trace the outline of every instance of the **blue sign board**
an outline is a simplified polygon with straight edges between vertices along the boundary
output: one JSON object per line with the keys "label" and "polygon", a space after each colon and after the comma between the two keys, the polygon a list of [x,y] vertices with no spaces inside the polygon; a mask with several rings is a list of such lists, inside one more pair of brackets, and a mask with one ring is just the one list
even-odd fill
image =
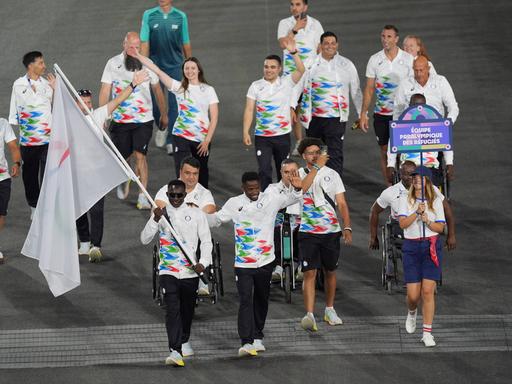
{"label": "blue sign board", "polygon": [[451,119],[446,119],[441,116],[438,111],[428,105],[424,104],[410,107],[402,113],[398,120],[394,120],[390,122],[390,153],[451,151],[453,149],[452,144],[452,123]]}

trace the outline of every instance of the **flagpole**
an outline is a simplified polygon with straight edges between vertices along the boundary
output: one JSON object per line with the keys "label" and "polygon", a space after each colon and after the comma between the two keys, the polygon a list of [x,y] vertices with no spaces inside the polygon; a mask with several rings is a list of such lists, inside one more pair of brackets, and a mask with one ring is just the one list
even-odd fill
{"label": "flagpole", "polygon": [[[136,183],[142,192],[151,204],[154,209],[158,207],[152,197],[140,181],[139,177],[134,172],[128,163],[121,154],[103,128],[98,126],[92,114],[92,112],[87,106],[69,80],[58,65],[56,62],[54,66],[55,71],[59,74],[68,87],[72,90],[73,94],[86,112],[91,118],[92,122],[100,132],[112,151],[114,152],[116,161],[120,164],[128,177]],[[169,220],[164,216],[160,218],[164,220],[164,224],[176,241],[178,246],[187,260],[192,266],[196,266],[183,246],[181,238],[176,232]],[[196,272],[204,283],[208,283],[203,273],[198,273]]]}

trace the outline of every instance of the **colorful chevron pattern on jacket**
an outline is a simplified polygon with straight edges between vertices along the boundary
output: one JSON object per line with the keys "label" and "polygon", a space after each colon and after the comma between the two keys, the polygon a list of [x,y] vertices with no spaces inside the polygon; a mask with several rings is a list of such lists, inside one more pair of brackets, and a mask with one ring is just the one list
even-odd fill
{"label": "colorful chevron pattern on jacket", "polygon": [[25,106],[18,106],[18,111],[17,116],[20,129],[20,145],[25,146],[34,146],[48,144],[51,130],[49,126],[48,119],[41,110],[46,107],[43,105],[27,105]]}
{"label": "colorful chevron pattern on jacket", "polygon": [[164,232],[160,232],[160,251],[159,249],[160,262],[158,267],[159,271],[167,271],[175,273],[186,272],[193,272],[192,266],[185,257],[172,236]]}
{"label": "colorful chevron pattern on jacket", "polygon": [[330,80],[324,77],[320,77],[311,82],[312,106],[312,116],[325,118],[340,117],[340,109],[346,113],[348,108],[348,104],[342,94],[338,99],[339,90],[343,85]]}
{"label": "colorful chevron pattern on jacket", "polygon": [[260,235],[261,229],[254,227],[250,221],[243,221],[239,223],[235,223],[235,263],[246,264],[259,263],[262,258],[270,257],[272,254],[273,244],[268,244],[266,240],[257,238],[259,233]]}

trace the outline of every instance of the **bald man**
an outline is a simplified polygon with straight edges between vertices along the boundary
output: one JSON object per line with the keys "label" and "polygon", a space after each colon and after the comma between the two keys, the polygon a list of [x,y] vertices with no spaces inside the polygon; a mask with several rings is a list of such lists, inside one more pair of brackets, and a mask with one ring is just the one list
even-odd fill
{"label": "bald man", "polygon": [[[454,93],[449,83],[445,77],[434,73],[430,73],[430,68],[428,59],[424,56],[418,56],[415,60],[413,64],[414,75],[402,81],[395,94],[393,119],[396,120],[409,105],[413,99],[417,99],[419,95],[423,95],[426,103],[436,109],[441,115],[451,119],[453,124],[456,122],[459,112],[458,104],[455,98]],[[454,178],[454,158],[453,151],[445,151],[443,154],[447,169],[447,175],[450,180]],[[439,169],[439,163],[436,156],[426,156],[431,152],[423,153],[425,166],[435,169]],[[394,168],[396,161],[396,154],[391,155],[388,151],[388,159],[387,164],[388,168]],[[408,159],[419,165],[419,154],[409,154]],[[416,155],[415,160],[410,156]]]}
{"label": "bald man", "polygon": [[[149,142],[152,136],[153,122],[153,108],[150,87],[153,91],[161,112],[165,111],[161,116],[160,125],[167,125],[167,116],[165,99],[156,74],[148,70],[150,81],[136,86],[132,82],[134,72],[142,69],[143,65],[139,60],[126,53],[132,50],[140,51],[141,41],[137,32],[127,32],[123,42],[123,52],[111,58],[106,65],[101,80],[101,87],[99,95],[99,106],[107,105],[110,98],[115,99],[126,87],[131,87],[133,91],[127,99],[117,108],[112,113],[112,121],[110,127],[112,140],[125,160],[132,155],[136,162],[136,172],[140,177],[141,184],[146,188],[148,179],[148,168],[146,158]],[[139,193],[137,204],[137,209],[150,209],[151,205],[143,193]],[[125,187],[119,186],[117,195],[121,199],[125,199],[127,195]]]}

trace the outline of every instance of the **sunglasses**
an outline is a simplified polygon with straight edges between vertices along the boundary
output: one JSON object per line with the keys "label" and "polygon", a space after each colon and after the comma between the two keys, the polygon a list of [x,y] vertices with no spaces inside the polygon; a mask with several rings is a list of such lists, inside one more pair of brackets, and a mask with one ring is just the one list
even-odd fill
{"label": "sunglasses", "polygon": [[82,89],[78,90],[78,95],[82,97],[91,97],[92,95],[92,91],[87,89]]}
{"label": "sunglasses", "polygon": [[186,195],[183,193],[167,193],[168,197],[172,199],[180,199],[184,197]]}

